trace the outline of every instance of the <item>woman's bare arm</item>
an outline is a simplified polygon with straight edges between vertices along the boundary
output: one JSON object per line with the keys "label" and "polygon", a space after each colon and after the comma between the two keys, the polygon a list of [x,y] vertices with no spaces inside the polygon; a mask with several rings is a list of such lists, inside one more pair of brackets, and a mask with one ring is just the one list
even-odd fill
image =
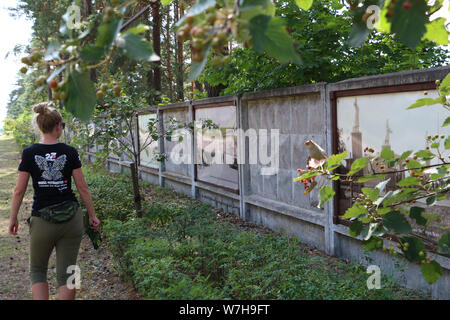
{"label": "woman's bare arm", "polygon": [[86,182],[81,168],[77,168],[72,171],[72,175],[74,179],[75,184],[82,200],[88,212],[91,226],[95,231],[98,231],[98,227],[100,222],[96,216],[94,208],[91,194],[88,186]]}
{"label": "woman's bare arm", "polygon": [[86,182],[81,168],[77,168],[72,171],[72,173],[76,187],[85,206],[89,214],[90,217],[95,216],[95,213],[92,199],[90,191],[88,186]]}
{"label": "woman's bare arm", "polygon": [[10,223],[9,230],[10,234],[16,235],[18,228],[18,219],[17,219],[20,207],[22,203],[25,193],[27,189],[30,173],[23,171],[19,171],[18,179],[15,187],[13,193],[13,197],[11,206],[10,217]]}

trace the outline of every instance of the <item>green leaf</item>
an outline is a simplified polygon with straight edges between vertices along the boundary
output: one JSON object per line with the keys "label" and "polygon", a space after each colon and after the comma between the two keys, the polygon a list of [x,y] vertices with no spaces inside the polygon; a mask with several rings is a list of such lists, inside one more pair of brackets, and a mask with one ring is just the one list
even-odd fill
{"label": "green leaf", "polygon": [[340,165],[342,161],[346,158],[348,153],[347,150],[342,153],[336,155],[332,155],[327,159],[328,167],[331,171],[332,170],[331,167],[333,167],[337,165]]}
{"label": "green leaf", "polygon": [[438,252],[444,254],[450,254],[450,233],[444,233],[440,238],[438,242]]}
{"label": "green leaf", "polygon": [[407,108],[407,109],[411,109],[418,108],[424,106],[428,106],[430,105],[441,104],[442,102],[441,96],[437,98],[423,98],[419,99],[414,103]]}
{"label": "green leaf", "polygon": [[408,150],[408,151],[403,152],[399,159],[399,161],[402,161],[409,157],[413,152],[412,150]]}
{"label": "green leaf", "polygon": [[424,36],[424,38],[434,42],[439,45],[446,45],[449,43],[448,38],[448,33],[445,27],[446,22],[446,18],[438,18],[428,23],[426,27],[427,31]]}
{"label": "green leaf", "polygon": [[440,214],[434,214],[423,212],[422,215],[427,221],[427,224],[429,224],[434,221],[438,222],[438,224],[441,220],[441,218]]}
{"label": "green leaf", "polygon": [[244,20],[249,21],[254,17],[262,14],[271,16],[275,15],[275,6],[271,0],[243,0],[240,9],[240,18]]}
{"label": "green leaf", "polygon": [[149,41],[140,36],[133,33],[126,33],[126,34],[119,36],[116,42],[118,47],[122,49],[126,56],[132,59],[139,61],[159,61],[160,59],[155,53],[154,55],[153,49]]}
{"label": "green leaf", "polygon": [[391,149],[387,148],[383,148],[383,150],[381,152],[381,157],[386,160],[390,160],[394,158],[394,153]]}
{"label": "green leaf", "polygon": [[448,74],[447,74],[441,82],[439,88],[439,92],[440,90],[441,95],[445,96],[449,94],[450,92],[450,73]]}
{"label": "green leaf", "polygon": [[424,278],[429,284],[432,284],[436,282],[442,275],[443,270],[440,264],[433,260],[428,263],[426,263],[422,264],[421,271]]}
{"label": "green leaf", "polygon": [[88,72],[81,73],[74,69],[69,75],[67,85],[67,98],[64,103],[66,110],[70,112],[79,119],[83,121],[88,120],[91,116],[93,112],[96,102],[96,95],[94,86],[90,79],[90,76]]}
{"label": "green leaf", "polygon": [[97,39],[95,45],[98,47],[109,49],[112,45],[122,26],[122,24],[123,20],[115,20],[115,19],[108,23],[102,22],[98,28],[98,34]]}
{"label": "green leaf", "polygon": [[446,174],[444,173],[432,173],[430,177],[433,180],[435,180],[445,177]]}
{"label": "green leaf", "polygon": [[353,206],[347,209],[345,213],[342,217],[344,219],[348,219],[361,216],[367,212],[367,209],[363,206],[355,204]]}
{"label": "green leaf", "polygon": [[428,16],[426,15],[427,7],[427,1],[411,1],[412,5],[409,10],[404,10],[402,6],[404,2],[410,0],[400,0],[396,1],[394,11],[395,15],[392,19],[391,26],[391,31],[399,41],[411,48],[415,48],[420,42],[426,31],[426,24],[428,21]]}
{"label": "green leaf", "polygon": [[216,0],[197,0],[195,3],[184,16],[180,19],[178,21],[175,25],[175,27],[177,27],[181,26],[184,22],[187,16],[194,16],[204,12],[211,7],[214,7],[216,4]]}
{"label": "green leaf", "polygon": [[203,54],[204,58],[201,62],[193,61],[191,65],[191,69],[190,70],[186,82],[191,82],[198,78],[202,72],[206,64],[208,56],[212,46],[212,42],[210,41],[204,46],[203,47],[201,53]]}
{"label": "green leaf", "polygon": [[429,206],[433,206],[436,202],[436,196],[430,196],[432,197],[428,197],[426,200],[426,204]]}
{"label": "green leaf", "polygon": [[296,3],[298,7],[306,11],[310,9],[313,3],[313,0],[295,0]]}
{"label": "green leaf", "polygon": [[373,174],[369,174],[364,176],[360,178],[359,178],[357,182],[361,183],[377,179],[384,179],[386,176],[386,174],[379,174],[375,175]]}
{"label": "green leaf", "polygon": [[436,156],[434,154],[428,150],[421,150],[415,153],[415,155],[419,158],[426,160],[429,160]]}
{"label": "green leaf", "polygon": [[374,189],[369,188],[365,187],[363,187],[362,190],[363,193],[369,197],[370,201],[374,201],[378,198],[380,191],[380,190],[376,188]]}
{"label": "green leaf", "polygon": [[249,23],[249,32],[251,36],[254,50],[260,54],[267,53],[268,55],[277,59],[282,63],[292,62],[297,64],[301,64],[300,56],[297,54],[294,48],[292,39],[285,29],[284,21],[281,17],[266,15],[259,15],[252,18]]}
{"label": "green leaf", "polygon": [[383,241],[381,238],[374,236],[373,235],[370,239],[362,241],[362,247],[367,250],[372,250],[381,249],[383,246]]}
{"label": "green leaf", "polygon": [[126,30],[126,33],[130,33],[138,35],[145,32],[151,28],[147,25],[143,24],[140,24],[137,26]]}
{"label": "green leaf", "polygon": [[354,22],[352,26],[349,34],[349,38],[348,42],[350,46],[355,47],[361,47],[365,42],[370,32],[366,24],[361,19],[360,21]]}
{"label": "green leaf", "polygon": [[370,223],[363,227],[361,234],[363,238],[363,240],[367,240],[372,237],[373,234],[379,225],[379,223]]}
{"label": "green leaf", "polygon": [[410,208],[410,214],[409,212],[410,217],[414,219],[418,225],[425,226],[427,222],[427,219],[421,214],[425,212],[425,209],[421,207],[414,206]]}
{"label": "green leaf", "polygon": [[410,161],[406,163],[406,165],[408,168],[409,169],[417,169],[413,171],[417,173],[418,173],[422,171],[424,169],[420,169],[422,166],[423,165],[419,162],[415,160],[411,159],[408,160]]}
{"label": "green leaf", "polygon": [[440,145],[440,143],[438,142],[433,143],[431,144],[431,148],[435,149],[439,149]]}
{"label": "green leaf", "polygon": [[350,171],[348,174],[349,176],[353,175],[359,171],[363,169],[367,166],[367,159],[365,158],[359,158],[354,161],[351,166]]}
{"label": "green leaf", "polygon": [[384,208],[386,207],[379,207],[381,208],[377,208],[376,210],[379,214],[383,215],[391,211],[392,210],[388,207]]}
{"label": "green leaf", "polygon": [[98,62],[102,59],[105,54],[105,50],[103,47],[99,47],[92,45],[88,45],[83,48],[80,53],[80,58],[86,62],[94,64]]}
{"label": "green leaf", "polygon": [[399,233],[407,234],[412,232],[412,230],[411,226],[403,214],[398,211],[392,211],[382,216],[382,220],[385,227],[394,232]]}
{"label": "green leaf", "polygon": [[396,184],[400,187],[406,187],[414,185],[420,185],[420,183],[419,179],[415,177],[410,176],[408,177],[403,179]]}
{"label": "green leaf", "polygon": [[405,258],[410,261],[420,262],[420,261],[424,259],[419,255],[419,252],[425,252],[425,246],[422,240],[416,237],[411,236],[413,237],[406,237],[402,238],[402,242],[408,243],[408,248],[404,253]]}
{"label": "green leaf", "polygon": [[316,171],[309,171],[305,173],[298,177],[294,178],[294,181],[299,181],[305,179],[307,179],[320,175],[320,172]]}
{"label": "green leaf", "polygon": [[363,223],[361,221],[357,220],[353,221],[349,228],[349,233],[350,235],[355,237],[359,235],[361,232],[363,227]]}
{"label": "green leaf", "polygon": [[384,200],[383,206],[389,206],[399,202],[411,200],[415,197],[415,195],[419,189],[415,188],[403,188],[395,191],[394,192],[390,191],[391,195]]}
{"label": "green leaf", "polygon": [[333,199],[333,197],[335,194],[335,193],[334,189],[326,185],[324,186],[322,186],[319,191],[319,207],[321,207],[326,203]]}
{"label": "green leaf", "polygon": [[45,61],[49,61],[55,59],[57,59],[59,55],[60,45],[58,41],[56,40],[51,40],[48,45],[45,53],[44,58]]}
{"label": "green leaf", "polygon": [[390,33],[391,25],[391,24],[388,18],[386,18],[386,14],[388,11],[389,10],[387,5],[384,5],[379,15],[380,20],[379,23],[378,29],[384,33]]}
{"label": "green leaf", "polygon": [[446,127],[446,126],[450,125],[450,117],[447,117],[442,126],[442,127]]}
{"label": "green leaf", "polygon": [[164,6],[166,6],[173,2],[173,0],[161,0],[161,4]]}
{"label": "green leaf", "polygon": [[446,150],[450,149],[450,136],[447,136],[446,140],[445,141],[445,148]]}

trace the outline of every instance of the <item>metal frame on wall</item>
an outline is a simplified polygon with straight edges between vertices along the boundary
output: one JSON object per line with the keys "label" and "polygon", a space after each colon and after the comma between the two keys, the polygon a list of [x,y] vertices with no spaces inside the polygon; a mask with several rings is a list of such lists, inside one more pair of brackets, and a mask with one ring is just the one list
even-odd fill
{"label": "metal frame on wall", "polygon": [[[139,153],[138,161],[138,165],[144,168],[148,169],[153,170],[156,172],[158,169],[149,166],[143,165],[141,165],[141,146],[139,130],[139,116],[151,114],[157,114],[157,110],[153,108],[149,108],[149,109],[137,111],[135,115],[136,119],[136,136],[138,155]],[[159,140],[158,143],[159,145]]]}
{"label": "metal frame on wall", "polygon": [[[415,91],[436,89],[436,85],[435,82],[425,82],[423,83],[419,83],[400,85],[388,86],[384,86],[372,88],[353,89],[338,91],[329,91],[330,97],[332,117],[332,148],[333,154],[338,154],[338,139],[337,116],[337,99],[341,97],[346,97],[368,95],[382,94]],[[339,218],[344,213],[339,212],[339,205],[338,205],[340,194],[339,189],[339,181],[333,181],[333,187],[335,192],[334,203],[333,224],[342,224],[348,226],[350,225],[350,221]]]}
{"label": "metal frame on wall", "polygon": [[[236,109],[236,113],[238,112],[237,107],[235,100],[231,100],[227,101],[224,101],[215,103],[197,104],[193,104],[193,121],[196,121],[195,112],[197,109],[208,108],[220,107],[229,106],[234,106]],[[219,187],[224,190],[235,194],[240,194],[239,185],[239,169],[238,172],[238,185],[237,189],[226,187],[206,181],[198,179],[197,163],[196,165],[194,162],[194,180],[210,186]],[[193,152],[195,153],[196,151],[194,138],[193,140],[194,147]],[[194,155],[194,159],[196,159],[195,154]]]}
{"label": "metal frame on wall", "polygon": [[[388,86],[371,88],[355,89],[336,91],[329,91],[330,97],[332,116],[332,148],[333,154],[338,154],[338,139],[337,116],[337,99],[341,97],[346,97],[381,94],[406,92],[426,90],[433,90],[437,89],[435,82],[425,82],[423,83],[416,83],[412,84]],[[333,223],[348,226],[352,223],[348,220],[339,217],[345,213],[340,212],[339,200],[340,198],[340,185],[339,181],[333,181],[333,187],[335,192],[335,196],[333,200],[334,211],[333,212]],[[398,242],[398,238],[394,235],[388,234],[384,237],[388,237]],[[424,243],[427,249],[431,249],[434,247],[428,243]],[[444,254],[440,254],[441,256],[450,257],[450,255]],[[428,241],[430,239],[422,238]]]}

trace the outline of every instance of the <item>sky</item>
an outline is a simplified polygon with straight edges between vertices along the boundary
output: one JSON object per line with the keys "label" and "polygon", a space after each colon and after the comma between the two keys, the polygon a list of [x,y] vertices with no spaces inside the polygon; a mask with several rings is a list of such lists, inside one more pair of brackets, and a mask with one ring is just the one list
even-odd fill
{"label": "sky", "polygon": [[[9,98],[9,93],[14,89],[19,69],[22,67],[20,60],[23,56],[13,56],[12,51],[17,44],[26,45],[31,41],[32,27],[32,21],[28,20],[23,16],[16,18],[10,17],[8,7],[16,7],[18,0],[0,0],[0,37],[1,41],[0,46],[0,68],[2,75],[0,78],[0,132],[3,126],[3,120],[6,116],[6,108]],[[446,17],[448,22],[450,22],[450,11],[447,11],[449,0],[445,0],[443,9],[433,15],[432,19],[439,17]],[[9,51],[10,53],[7,58],[5,58]]]}
{"label": "sky", "polygon": [[[16,56],[12,53],[15,46],[19,44],[26,45],[31,41],[32,27],[32,21],[28,20],[23,16],[18,19],[10,16],[7,8],[17,6],[17,0],[0,0],[0,37],[1,41],[0,46],[0,68],[1,72],[0,81],[0,128],[3,128],[3,120],[6,116],[6,106],[9,100],[9,94],[15,87],[18,72],[22,66],[20,61],[23,56]],[[6,59],[5,58],[9,51],[10,53]]]}

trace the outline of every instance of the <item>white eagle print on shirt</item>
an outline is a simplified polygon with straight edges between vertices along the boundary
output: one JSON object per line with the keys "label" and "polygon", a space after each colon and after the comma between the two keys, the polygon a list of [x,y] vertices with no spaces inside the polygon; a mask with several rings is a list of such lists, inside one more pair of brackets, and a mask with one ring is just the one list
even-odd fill
{"label": "white eagle print on shirt", "polygon": [[67,158],[65,154],[62,155],[56,158],[56,153],[52,153],[50,154],[46,154],[45,158],[39,155],[35,155],[35,161],[39,169],[44,170],[42,174],[42,178],[46,180],[57,180],[62,178],[63,176],[61,172],[63,169]]}

